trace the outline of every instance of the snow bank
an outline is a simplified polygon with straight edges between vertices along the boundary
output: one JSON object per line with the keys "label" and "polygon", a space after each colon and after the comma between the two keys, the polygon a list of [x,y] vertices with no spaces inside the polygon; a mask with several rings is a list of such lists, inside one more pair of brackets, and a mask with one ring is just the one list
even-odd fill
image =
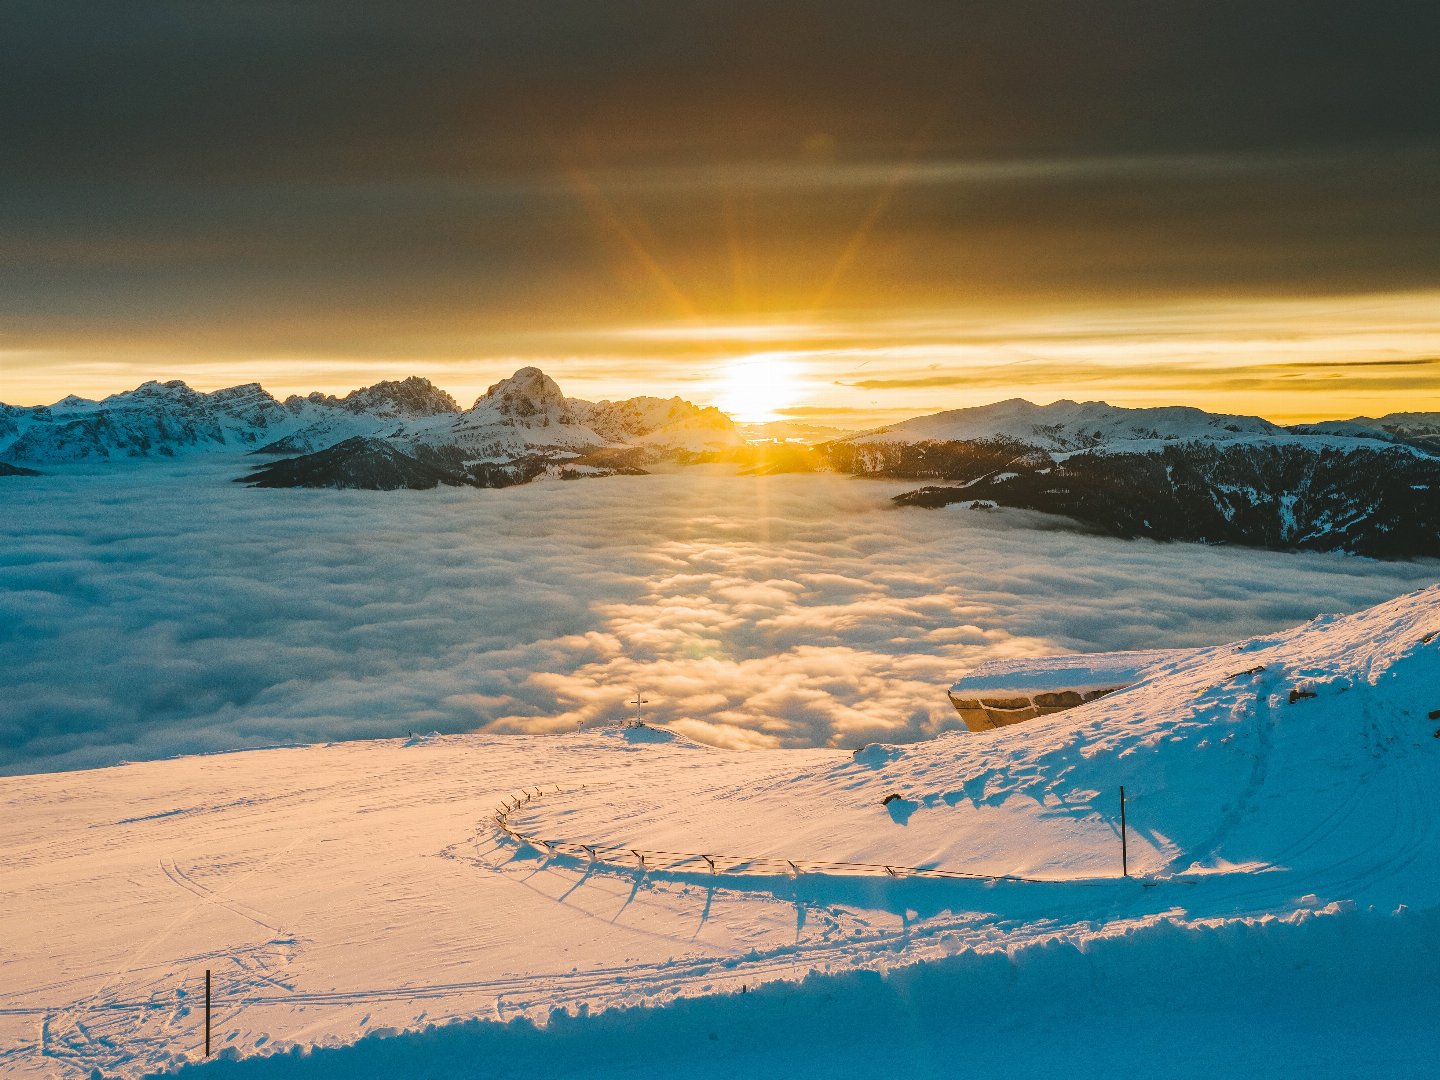
{"label": "snow bank", "polygon": [[556,1011],[545,1022],[478,1020],[363,1040],[352,1046],[212,1063],[180,1070],[180,1077],[297,1078],[429,1076],[590,1078],[784,1076],[953,1078],[957,1076],[1064,1077],[1162,1076],[1174,1080],[1244,1076],[1336,1078],[1427,1075],[1440,1048],[1429,1000],[1440,969],[1414,962],[1414,949],[1440,952],[1440,925],[1434,914],[1393,918],[1340,914],[1289,921],[1186,928],[1162,921],[1078,947],[1061,941],[1017,955],[970,953],[888,971],[808,976],[798,984],[772,984],[654,1007],[628,1007],[593,1015]]}

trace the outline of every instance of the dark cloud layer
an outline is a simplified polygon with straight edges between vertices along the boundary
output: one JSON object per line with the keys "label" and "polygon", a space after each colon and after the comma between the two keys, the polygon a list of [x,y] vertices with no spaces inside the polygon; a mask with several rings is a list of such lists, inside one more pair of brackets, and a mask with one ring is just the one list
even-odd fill
{"label": "dark cloud layer", "polygon": [[488,3],[81,3],[47,0],[7,4],[4,63],[8,123],[25,157],[39,165],[101,163],[147,180],[155,168],[181,175],[427,175],[553,163],[547,139],[573,150],[644,162],[707,151],[719,160],[793,152],[821,132],[838,145],[902,151],[919,135],[944,155],[1049,150],[1084,153],[1400,142],[1434,135],[1440,95],[1429,71],[1440,19],[1433,4],[1403,0],[1358,5],[1340,0],[1138,0],[926,3],[843,0]]}
{"label": "dark cloud layer", "polygon": [[561,731],[623,717],[634,686],[644,686],[652,715],[702,739],[730,746],[854,746],[869,740],[912,740],[958,724],[944,690],[965,668],[994,656],[1211,643],[1287,627],[1322,611],[1357,609],[1434,580],[1434,567],[1084,537],[1023,513],[925,512],[889,508],[897,484],[829,476],[735,477],[703,470],[489,491],[373,492],[252,491],[228,483],[238,466],[213,463],[80,469],[0,488],[0,774],[283,742],[397,736],[409,730]]}
{"label": "dark cloud layer", "polygon": [[1439,238],[1440,89],[1429,54],[1440,33],[1440,7],[1415,0],[1360,5],[1336,0],[881,3],[866,2],[246,3],[45,3],[7,3],[0,15],[0,310],[12,347],[116,349],[117,342],[209,352],[455,355],[543,326],[848,306],[967,303],[1006,297],[1375,290],[1434,286]]}

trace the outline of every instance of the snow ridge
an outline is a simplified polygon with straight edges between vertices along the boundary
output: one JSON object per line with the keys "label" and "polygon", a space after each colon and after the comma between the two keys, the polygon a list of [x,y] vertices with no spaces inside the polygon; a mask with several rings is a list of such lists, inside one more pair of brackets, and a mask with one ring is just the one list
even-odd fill
{"label": "snow ridge", "polygon": [[1255,416],[1212,413],[1190,407],[1123,408],[1101,401],[1079,402],[1065,399],[1043,406],[1018,398],[979,407],[946,411],[871,430],[836,441],[856,445],[937,441],[1009,441],[1060,456],[1077,452],[1139,452],[1169,443],[1252,444],[1300,444],[1338,448],[1362,447],[1367,443],[1396,444],[1398,436],[1378,423],[1360,420],[1285,428]]}

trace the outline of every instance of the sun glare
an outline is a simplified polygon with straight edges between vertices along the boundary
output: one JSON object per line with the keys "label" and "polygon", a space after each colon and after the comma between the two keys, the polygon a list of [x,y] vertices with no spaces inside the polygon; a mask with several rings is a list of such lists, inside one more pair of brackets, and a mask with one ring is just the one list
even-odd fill
{"label": "sun glare", "polygon": [[715,395],[715,404],[739,423],[763,423],[780,419],[782,410],[794,404],[802,396],[797,366],[792,361],[772,356],[751,356],[729,361],[719,373]]}

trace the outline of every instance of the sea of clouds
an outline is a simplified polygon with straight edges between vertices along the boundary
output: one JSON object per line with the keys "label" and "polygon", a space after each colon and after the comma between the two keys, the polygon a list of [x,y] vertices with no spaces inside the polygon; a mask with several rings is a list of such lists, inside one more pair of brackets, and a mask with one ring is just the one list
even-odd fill
{"label": "sea of clouds", "polygon": [[892,508],[887,497],[914,485],[827,475],[747,477],[712,467],[486,491],[372,492],[253,490],[230,483],[243,464],[211,461],[63,469],[43,478],[0,481],[0,773],[34,772],[255,745],[406,735],[410,731],[558,732],[625,718],[636,687],[644,689],[647,716],[708,742],[731,747],[806,746],[913,740],[959,724],[944,691],[966,668],[989,657],[1213,643],[1285,628],[1321,612],[1353,610],[1435,581],[1436,566],[1096,538],[1028,513]]}

